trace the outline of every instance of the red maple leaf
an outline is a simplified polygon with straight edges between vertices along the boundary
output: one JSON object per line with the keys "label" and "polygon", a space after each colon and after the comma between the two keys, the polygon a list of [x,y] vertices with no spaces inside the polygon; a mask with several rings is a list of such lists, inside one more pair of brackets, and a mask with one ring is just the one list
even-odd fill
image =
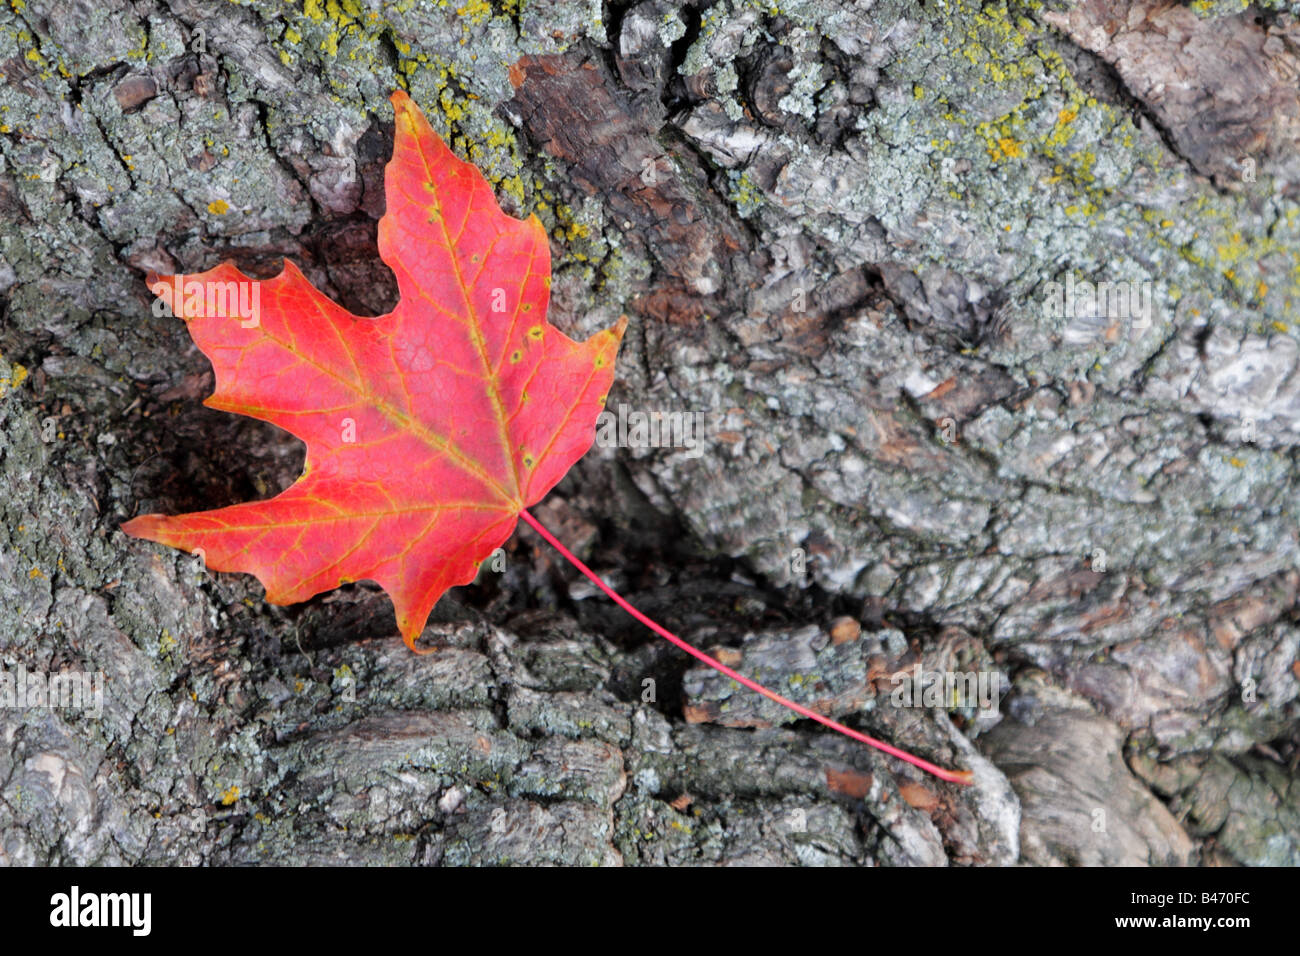
{"label": "red maple leaf", "polygon": [[524,222],[503,214],[481,173],[452,154],[404,92],[393,93],[397,136],[385,179],[387,207],[378,229],[380,256],[396,275],[401,299],[395,311],[373,319],[353,315],[316,290],[290,261],[274,280],[252,280],[228,262],[202,274],[148,278],[152,289],[188,324],[191,336],[215,368],[216,389],[205,405],[270,421],[302,439],[308,448],[304,473],[289,489],[269,500],[177,516],[142,515],[121,526],[132,535],[200,554],[212,570],[251,572],[263,582],[271,603],[291,604],[357,579],[375,579],[393,599],[399,631],[412,650],[434,605],[447,589],[473,580],[483,560],[508,539],[521,517],[628,613],[681,649],[740,683],[804,716],[954,782],[970,783],[970,772],[950,772],[821,715],[743,676],[659,625],[620,597],[524,509],[542,498],[591,446],[627,319],[577,344],[545,320],[551,271],[547,235],[535,215]]}
{"label": "red maple leaf", "polygon": [[258,283],[228,262],[199,275],[148,278],[152,289],[186,322],[194,341],[213,364],[217,387],[205,405],[269,421],[306,442],[305,472],[291,487],[272,499],[177,516],[143,515],[124,524],[126,533],[201,554],[210,569],[254,573],[275,605],[298,602],[351,581],[372,578],[392,597],[400,633],[413,648],[435,603],[448,588],[471,582],[483,560],[511,536],[522,509],[540,500],[592,445],[596,420],[614,376],[614,361],[627,320],[578,344],[546,322],[551,260],[546,230],[535,216],[520,221],[500,211],[490,186],[475,167],[455,157],[404,92],[393,93],[397,136],[385,180],[387,209],[378,226],[379,254],[396,275],[401,301],[391,313],[375,318],[357,317],[324,296],[287,260],[279,276]]}

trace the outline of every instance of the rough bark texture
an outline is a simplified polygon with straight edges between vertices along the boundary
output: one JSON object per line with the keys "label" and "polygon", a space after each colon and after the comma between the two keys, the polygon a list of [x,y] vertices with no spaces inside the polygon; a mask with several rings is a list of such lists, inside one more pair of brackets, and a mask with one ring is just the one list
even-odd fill
{"label": "rough bark texture", "polygon": [[[1300,632],[1297,628],[1300,394],[1294,326],[1300,294],[1300,5],[1102,0],[1059,4],[832,0],[604,3],[546,0],[251,2],[15,0],[0,11],[0,660],[7,672],[103,672],[104,708],[0,708],[0,861],[15,863],[1199,863],[1300,864]],[[973,768],[977,784],[957,789],[789,716],[694,667],[600,598],[524,528],[500,565],[442,602],[424,639],[442,650],[417,658],[400,645],[387,599],[363,582],[287,610],[267,606],[251,578],[209,574],[195,558],[127,539],[117,525],[137,512],[189,510],[270,495],[297,477],[302,448],[269,426],[202,408],[212,376],[178,320],[153,316],[143,273],[205,270],[225,257],[265,277],[287,256],[346,307],[373,315],[392,307],[396,288],[374,249],[395,86],[406,86],[458,152],[486,170],[508,211],[538,213],[554,237],[553,321],[579,338],[625,313],[632,319],[610,407],[705,413],[698,447],[595,449],[537,513],[647,613],[794,697],[942,763]],[[995,714],[958,700],[898,707],[898,678],[917,669],[1004,677]],[[1110,303],[1062,310],[1053,285],[1070,279],[1150,290],[1151,314],[1134,317]]]}

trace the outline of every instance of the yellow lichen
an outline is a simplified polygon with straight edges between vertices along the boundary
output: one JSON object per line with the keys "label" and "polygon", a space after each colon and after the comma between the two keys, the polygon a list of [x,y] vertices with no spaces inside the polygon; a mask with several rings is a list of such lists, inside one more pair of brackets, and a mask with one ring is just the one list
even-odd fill
{"label": "yellow lichen", "polygon": [[1023,156],[1023,150],[1020,143],[1014,139],[1009,137],[1003,137],[998,139],[997,143],[1000,150],[1003,155],[1010,158],[1018,158]]}

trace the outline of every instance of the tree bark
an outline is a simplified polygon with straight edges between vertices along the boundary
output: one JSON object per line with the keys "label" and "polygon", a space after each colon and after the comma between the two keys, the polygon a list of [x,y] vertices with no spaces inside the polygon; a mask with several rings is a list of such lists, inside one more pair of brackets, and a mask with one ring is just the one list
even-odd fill
{"label": "tree bark", "polygon": [[[1295,328],[1300,291],[1300,5],[1091,0],[1055,4],[836,0],[592,3],[564,0],[405,4],[32,0],[0,10],[0,659],[7,674],[102,673],[103,708],[0,707],[0,863],[297,863],[1300,864],[1300,639],[1297,628],[1300,396]],[[702,433],[673,445],[593,449],[537,513],[645,612],[784,693],[939,763],[974,769],[976,784],[960,789],[774,710],[640,630],[521,527],[501,567],[442,600],[426,635],[438,654],[409,655],[383,593],[363,581],[286,610],[265,604],[258,583],[120,534],[123,519],[265,498],[295,480],[303,462],[298,442],[264,424],[203,408],[212,373],[178,321],[153,314],[144,274],[202,271],[227,258],[265,278],[291,258],[321,290],[363,315],[391,309],[397,289],[375,246],[395,87],[406,87],[458,153],[484,169],[508,212],[539,215],[553,239],[552,321],[576,338],[631,317],[610,409],[700,416]],[[909,707],[895,693],[907,674],[981,675],[998,690],[989,708],[965,698]]]}

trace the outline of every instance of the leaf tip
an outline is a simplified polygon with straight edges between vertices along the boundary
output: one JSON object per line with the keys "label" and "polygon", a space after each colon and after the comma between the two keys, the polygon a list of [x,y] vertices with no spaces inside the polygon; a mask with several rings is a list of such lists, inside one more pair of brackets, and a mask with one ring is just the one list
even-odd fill
{"label": "leaf tip", "polygon": [[598,369],[608,365],[612,365],[616,357],[629,322],[627,315],[621,315],[615,324],[599,333],[593,340],[599,350],[596,365]]}
{"label": "leaf tip", "polygon": [[423,656],[435,653],[438,647],[420,648],[415,645],[423,632],[423,624],[414,627],[410,620],[399,620],[398,625],[402,638],[408,649],[417,655]]}
{"label": "leaf tip", "polygon": [[148,540],[155,540],[160,523],[166,517],[159,514],[148,514],[138,516],[120,524],[120,530],[132,537]]}
{"label": "leaf tip", "polygon": [[423,114],[408,94],[404,90],[394,90],[390,97],[398,134],[404,133],[418,137],[424,129],[432,132]]}

